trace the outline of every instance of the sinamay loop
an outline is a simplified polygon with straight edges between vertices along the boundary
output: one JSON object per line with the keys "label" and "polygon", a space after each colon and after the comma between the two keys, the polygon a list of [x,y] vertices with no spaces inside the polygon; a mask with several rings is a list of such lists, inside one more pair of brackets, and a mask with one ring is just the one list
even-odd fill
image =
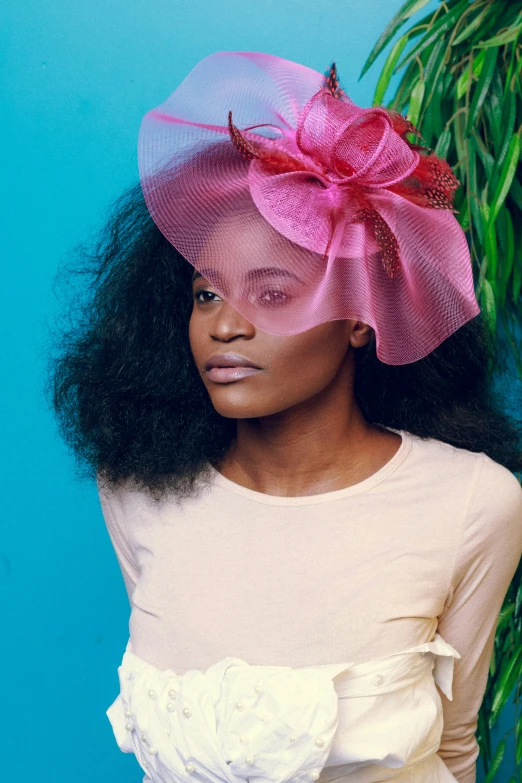
{"label": "sinamay loop", "polygon": [[378,359],[389,364],[406,364],[424,358],[452,333],[480,312],[475,296],[471,260],[466,237],[453,212],[453,194],[459,184],[447,162],[405,137],[416,130],[404,117],[381,107],[359,108],[340,87],[334,65],[326,77],[309,68],[275,56],[252,52],[217,52],[200,61],[166,101],[144,116],[139,133],[138,160],[144,197],[153,220],[172,245],[208,280],[218,293],[255,326],[271,334],[292,335],[336,319],[359,319],[375,329]]}

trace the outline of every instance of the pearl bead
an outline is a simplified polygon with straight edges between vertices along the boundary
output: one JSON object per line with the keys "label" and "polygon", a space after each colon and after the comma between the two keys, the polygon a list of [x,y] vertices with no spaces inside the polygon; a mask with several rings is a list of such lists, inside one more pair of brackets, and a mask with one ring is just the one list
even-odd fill
{"label": "pearl bead", "polygon": [[186,707],[183,709],[183,713],[186,717],[190,717],[190,716],[192,713],[190,709],[191,708]]}
{"label": "pearl bead", "polygon": [[194,765],[190,762],[185,765],[185,770],[189,773],[193,773],[195,769]]}
{"label": "pearl bead", "polygon": [[240,742],[242,743],[246,742],[246,739],[242,734],[239,739]]}
{"label": "pearl bead", "polygon": [[322,747],[325,745],[324,740],[320,738],[317,738],[315,742],[316,746],[321,748]]}
{"label": "pearl bead", "polygon": [[261,693],[262,691],[262,687],[260,685],[256,685],[254,689],[256,693]]}
{"label": "pearl bead", "polygon": [[126,711],[124,713],[125,717],[129,718],[133,716],[133,712],[129,710],[124,710]]}
{"label": "pearl bead", "polygon": [[313,771],[310,776],[312,780],[318,780],[320,776],[320,773],[317,771]]}
{"label": "pearl bead", "polygon": [[175,699],[177,694],[176,690],[172,689],[168,691],[168,694],[171,699]]}
{"label": "pearl bead", "polygon": [[290,735],[290,741],[293,742],[297,740],[297,734],[293,733],[295,734]]}
{"label": "pearl bead", "polygon": [[168,702],[166,706],[166,709],[170,712],[171,712],[175,711],[176,707],[175,706],[172,702]]}
{"label": "pearl bead", "polygon": [[380,674],[376,674],[372,681],[372,683],[376,686],[381,686],[384,680],[383,676]]}
{"label": "pearl bead", "polygon": [[158,752],[158,750],[154,747],[150,747],[149,749],[149,753],[152,755],[156,755]]}
{"label": "pearl bead", "polygon": [[253,756],[250,755],[245,758],[245,763],[249,765],[251,765],[254,763],[254,759]]}
{"label": "pearl bead", "polygon": [[156,693],[155,690],[151,689],[148,692],[149,697],[152,699],[156,697]]}
{"label": "pearl bead", "polygon": [[263,715],[261,718],[262,722],[265,724],[269,722],[269,718],[267,716]]}
{"label": "pearl bead", "polygon": [[239,710],[243,710],[244,708],[244,704],[240,701],[239,700],[236,704],[236,708]]}
{"label": "pearl bead", "polygon": [[126,675],[126,679],[129,680],[133,679],[132,678],[132,673],[131,675],[130,673]]}
{"label": "pearl bead", "polygon": [[147,742],[147,740],[146,735],[142,733],[141,735],[141,739],[143,742]]}
{"label": "pearl bead", "polygon": [[126,730],[128,731],[132,731],[134,728],[134,726],[132,722],[127,722],[125,725]]}

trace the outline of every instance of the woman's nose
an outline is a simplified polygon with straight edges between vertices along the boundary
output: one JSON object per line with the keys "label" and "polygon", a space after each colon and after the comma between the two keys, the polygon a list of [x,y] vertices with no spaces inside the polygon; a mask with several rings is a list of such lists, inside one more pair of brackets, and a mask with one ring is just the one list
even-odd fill
{"label": "woman's nose", "polygon": [[239,335],[247,337],[252,337],[255,333],[255,326],[224,300],[218,309],[211,325],[210,331],[210,335],[215,338],[221,340],[229,340]]}

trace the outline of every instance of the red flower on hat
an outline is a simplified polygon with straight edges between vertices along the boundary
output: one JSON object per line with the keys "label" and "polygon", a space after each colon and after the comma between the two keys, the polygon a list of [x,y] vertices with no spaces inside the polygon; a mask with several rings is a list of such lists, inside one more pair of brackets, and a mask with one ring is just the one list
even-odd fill
{"label": "red flower on hat", "polygon": [[[251,132],[262,125],[252,126],[241,131],[233,124],[231,110],[228,116],[228,129],[232,143],[243,157],[254,162],[257,172],[270,176],[299,172],[308,174],[307,183],[328,191],[331,217],[331,228],[323,260],[330,251],[337,221],[342,213],[349,224],[365,221],[370,225],[380,250],[383,266],[389,278],[396,278],[401,270],[398,242],[391,228],[371,203],[371,193],[380,190],[388,190],[422,207],[448,210],[458,214],[453,205],[454,190],[461,185],[448,163],[434,154],[430,148],[411,143],[405,136],[409,133],[420,134],[413,124],[399,113],[380,107],[362,109],[352,102],[340,86],[335,61],[325,76],[323,86],[305,105],[295,129],[279,129],[282,138],[270,139]],[[420,151],[427,151],[431,154],[421,156]]]}

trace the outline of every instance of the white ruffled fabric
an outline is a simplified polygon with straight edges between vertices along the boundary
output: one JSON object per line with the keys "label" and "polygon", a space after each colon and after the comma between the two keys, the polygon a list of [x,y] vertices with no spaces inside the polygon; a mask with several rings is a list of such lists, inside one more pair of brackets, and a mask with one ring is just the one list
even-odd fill
{"label": "white ruffled fabric", "polygon": [[130,639],[118,670],[121,692],[106,712],[121,751],[134,754],[146,775],[144,781],[160,783],[303,783],[334,781],[352,783],[374,783],[392,780],[396,783],[456,783],[453,775],[437,754],[443,726],[442,703],[436,685],[452,701],[453,665],[460,654],[437,633],[433,641],[364,663],[329,664],[302,668],[250,665],[240,658],[226,657],[203,672],[194,668],[179,676],[171,669],[160,670],[130,651]]}

